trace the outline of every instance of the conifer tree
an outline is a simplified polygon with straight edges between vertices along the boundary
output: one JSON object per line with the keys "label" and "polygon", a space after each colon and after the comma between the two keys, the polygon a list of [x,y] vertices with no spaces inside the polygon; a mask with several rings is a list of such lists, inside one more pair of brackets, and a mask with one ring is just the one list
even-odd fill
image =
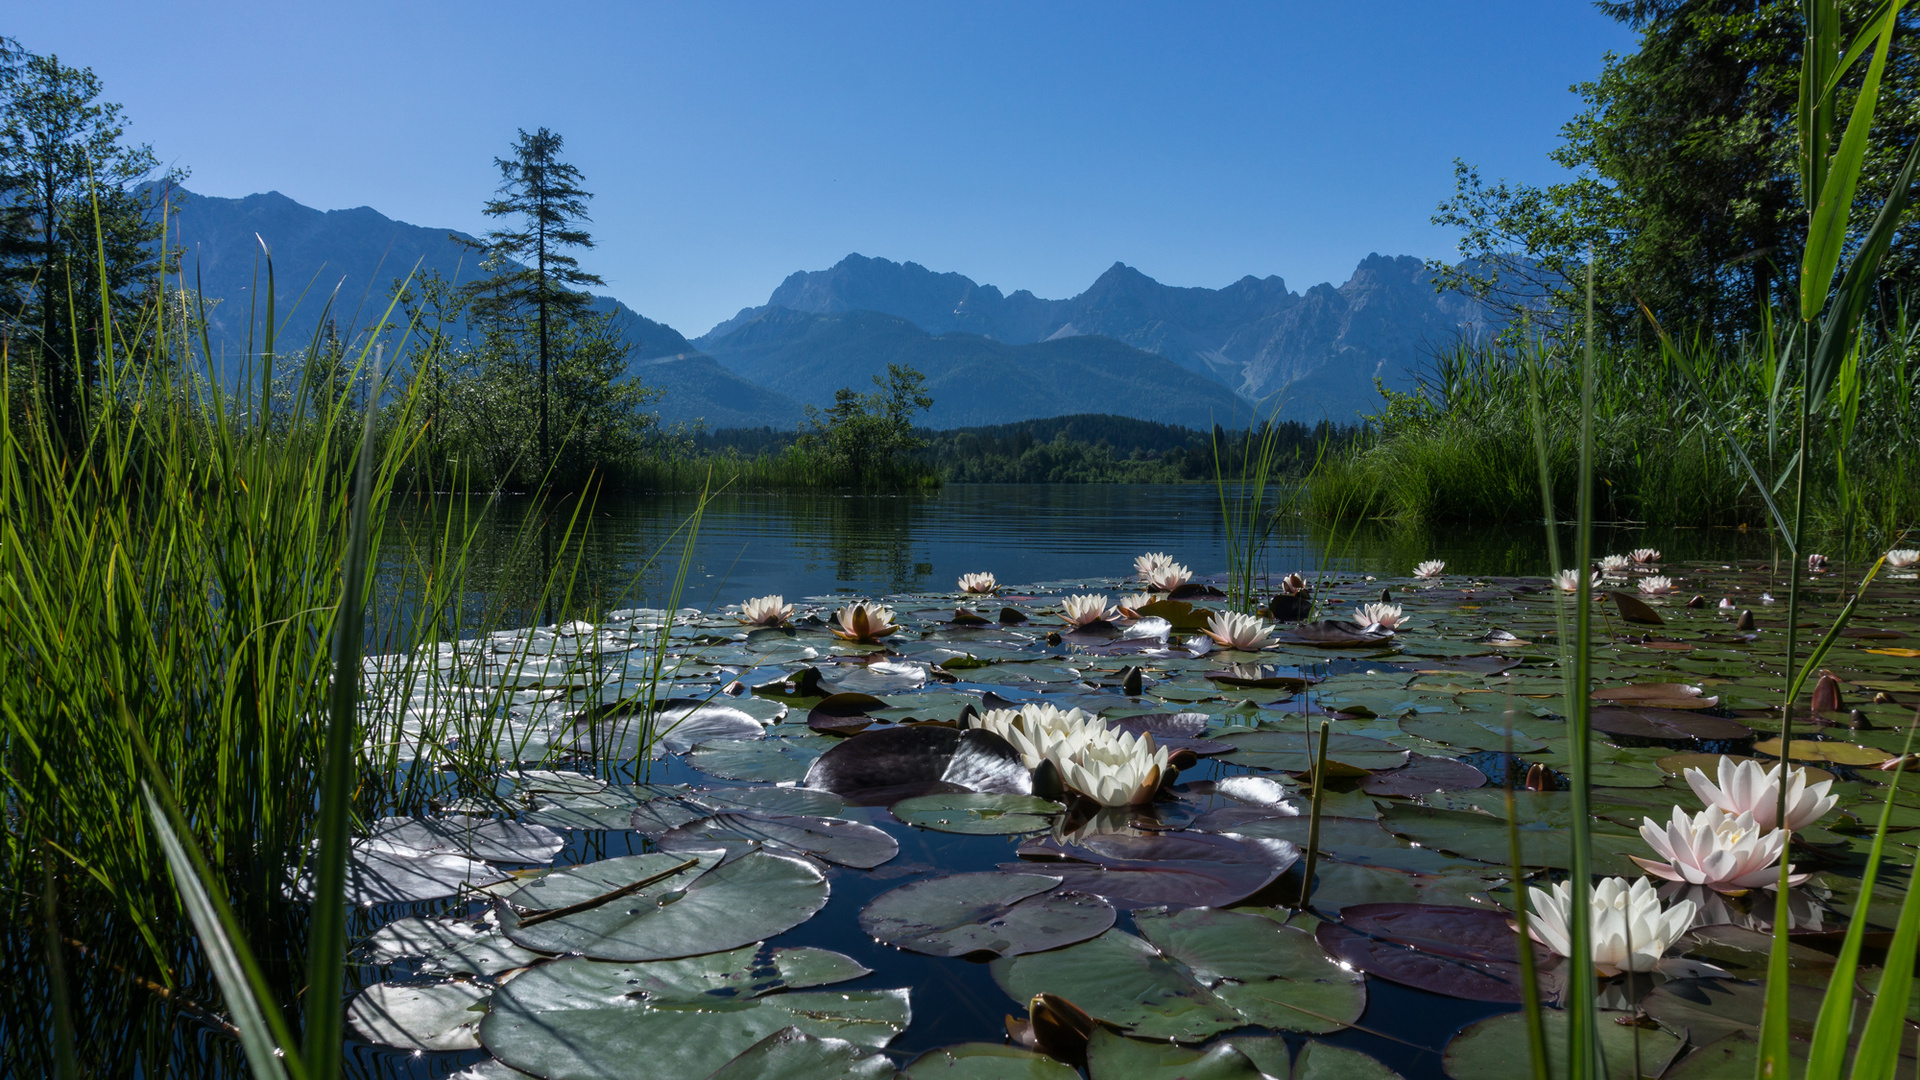
{"label": "conifer tree", "polygon": [[481,317],[503,322],[531,315],[535,323],[538,358],[538,443],[542,469],[552,464],[548,410],[550,355],[554,319],[578,319],[592,301],[580,287],[603,285],[602,279],[579,269],[578,260],[565,249],[593,247],[591,236],[577,225],[589,221],[585,206],[592,195],[580,187],[583,177],[577,168],[558,159],[563,137],[543,127],[531,135],[521,129],[511,157],[494,160],[502,178],[497,197],[482,208],[489,217],[518,218],[518,227],[490,231],[485,239],[490,263],[498,272],[474,286],[474,312]]}

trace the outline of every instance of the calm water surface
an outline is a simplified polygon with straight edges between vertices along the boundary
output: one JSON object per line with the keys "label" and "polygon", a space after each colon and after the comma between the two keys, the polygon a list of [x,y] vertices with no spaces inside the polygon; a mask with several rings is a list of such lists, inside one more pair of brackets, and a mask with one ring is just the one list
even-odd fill
{"label": "calm water surface", "polygon": [[[1131,575],[1135,555],[1163,550],[1204,578],[1226,573],[1227,547],[1218,493],[1209,485],[1061,485],[953,485],[929,496],[723,494],[712,500],[699,521],[682,604],[710,608],[769,593],[795,598],[950,590],[961,573],[991,570],[1004,585]],[[1449,526],[1430,530],[1365,524],[1332,528],[1310,523],[1270,496],[1268,505],[1279,510],[1264,563],[1271,572],[1408,574],[1417,561],[1440,557],[1456,574],[1541,575],[1551,572],[1545,531],[1537,525]],[[599,597],[606,607],[661,602],[668,593],[698,501],[692,494],[603,498],[594,506],[586,531],[575,594]],[[1596,536],[1596,553],[1645,546],[1661,548],[1669,559],[1769,560],[1774,553],[1764,530],[1687,530],[1611,527]],[[509,501],[488,517],[480,544],[504,570],[506,553],[528,522],[529,504]],[[1571,535],[1561,539],[1570,561]]]}

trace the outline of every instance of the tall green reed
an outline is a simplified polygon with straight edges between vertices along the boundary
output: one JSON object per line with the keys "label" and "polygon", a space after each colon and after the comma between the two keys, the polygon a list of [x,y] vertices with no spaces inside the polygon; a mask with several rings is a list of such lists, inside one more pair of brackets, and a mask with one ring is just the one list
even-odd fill
{"label": "tall green reed", "polygon": [[1265,556],[1278,511],[1269,507],[1269,486],[1277,480],[1281,454],[1280,427],[1271,416],[1263,423],[1248,429],[1235,463],[1217,425],[1211,440],[1215,484],[1220,504],[1222,531],[1225,538],[1229,605],[1249,612],[1259,605],[1258,594],[1266,575]]}

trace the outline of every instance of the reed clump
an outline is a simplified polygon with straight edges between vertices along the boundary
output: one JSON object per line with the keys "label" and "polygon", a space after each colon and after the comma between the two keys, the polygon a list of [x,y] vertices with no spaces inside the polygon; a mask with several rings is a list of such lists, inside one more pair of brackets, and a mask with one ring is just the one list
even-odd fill
{"label": "reed clump", "polygon": [[[1328,521],[1377,518],[1412,524],[1536,521],[1541,503],[1541,455],[1556,505],[1571,507],[1578,484],[1579,367],[1559,343],[1539,342],[1523,348],[1461,346],[1440,356],[1411,393],[1383,390],[1386,404],[1351,445],[1336,453],[1316,474],[1306,502],[1309,516]],[[1797,451],[1792,433],[1800,389],[1782,358],[1792,343],[1764,341],[1729,350],[1703,345],[1596,352],[1593,456],[1596,520],[1701,527],[1769,524],[1768,499],[1779,501]],[[1883,539],[1920,515],[1920,417],[1914,412],[1920,381],[1920,336],[1902,314],[1866,331],[1832,390],[1811,408],[1828,419],[1835,437],[1810,456],[1810,520],[1817,528]],[[1536,449],[1534,408],[1543,413],[1544,446]]]}

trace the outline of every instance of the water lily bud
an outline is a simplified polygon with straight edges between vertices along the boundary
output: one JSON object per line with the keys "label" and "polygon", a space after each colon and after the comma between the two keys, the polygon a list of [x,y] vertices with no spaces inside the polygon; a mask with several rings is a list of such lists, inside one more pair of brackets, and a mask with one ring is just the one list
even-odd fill
{"label": "water lily bud", "polygon": [[1811,708],[1815,714],[1838,711],[1843,707],[1840,692],[1840,682],[1831,672],[1822,670],[1813,692]]}
{"label": "water lily bud", "polygon": [[1383,589],[1380,596],[1380,602],[1385,603],[1391,603],[1392,599],[1390,589]]}
{"label": "water lily bud", "polygon": [[1874,730],[1874,725],[1859,708],[1851,709],[1849,714],[1850,720],[1849,726],[1854,730]]}
{"label": "water lily bud", "polygon": [[1701,608],[1706,605],[1706,601],[1703,595],[1696,595],[1688,601],[1686,606],[1689,608]]}
{"label": "water lily bud", "polygon": [[1741,631],[1754,631],[1756,627],[1755,621],[1752,613],[1750,609],[1746,609],[1741,611],[1737,624],[1737,629]]}

